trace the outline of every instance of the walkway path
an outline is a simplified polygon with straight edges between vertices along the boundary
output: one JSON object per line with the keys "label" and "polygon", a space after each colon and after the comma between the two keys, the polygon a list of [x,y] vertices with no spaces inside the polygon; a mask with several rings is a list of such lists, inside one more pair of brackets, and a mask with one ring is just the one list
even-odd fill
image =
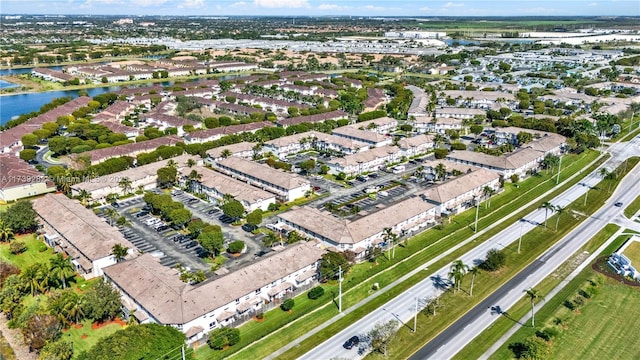
{"label": "walkway path", "polygon": [[5,314],[0,314],[0,331],[14,352],[17,359],[22,360],[37,360],[37,356],[35,352],[29,352],[29,348],[24,344],[22,335],[19,330],[15,329],[9,329],[7,326],[8,321],[4,315]]}

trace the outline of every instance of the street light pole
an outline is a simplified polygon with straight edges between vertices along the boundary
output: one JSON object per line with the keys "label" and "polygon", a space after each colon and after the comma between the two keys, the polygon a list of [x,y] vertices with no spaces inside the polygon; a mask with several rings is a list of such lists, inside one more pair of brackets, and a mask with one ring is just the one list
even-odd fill
{"label": "street light pole", "polygon": [[522,218],[520,220],[521,225],[520,229],[520,233],[518,245],[517,253],[520,254],[521,246],[522,237],[523,233],[523,222],[524,222]]}
{"label": "street light pole", "polygon": [[339,310],[340,314],[342,311],[342,280],[343,282],[341,266],[339,266],[339,298],[338,302]]}
{"label": "street light pole", "polygon": [[417,323],[418,307],[418,299],[416,296],[415,301],[415,307],[414,322],[414,326],[412,332],[416,332],[417,327]]}

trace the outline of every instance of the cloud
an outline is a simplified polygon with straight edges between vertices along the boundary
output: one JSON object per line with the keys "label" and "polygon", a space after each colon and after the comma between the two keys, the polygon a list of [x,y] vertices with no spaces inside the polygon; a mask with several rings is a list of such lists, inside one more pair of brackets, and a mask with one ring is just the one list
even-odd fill
{"label": "cloud", "polygon": [[334,4],[319,4],[317,8],[318,10],[329,11],[333,11],[350,9],[352,7],[348,6],[341,6]]}
{"label": "cloud", "polygon": [[300,8],[309,7],[307,0],[254,0],[254,5],[259,7],[266,8]]}
{"label": "cloud", "polygon": [[193,9],[196,8],[200,8],[204,7],[204,0],[184,0],[184,2],[182,4],[178,5],[178,8],[189,8]]}
{"label": "cloud", "polygon": [[443,5],[444,8],[452,8],[463,7],[464,5],[464,3],[457,3],[449,2]]}
{"label": "cloud", "polygon": [[157,6],[161,5],[167,2],[169,0],[130,0],[129,3],[134,6],[146,7]]}
{"label": "cloud", "polygon": [[433,10],[434,9],[432,9],[428,7],[422,7],[418,9],[420,10],[419,11],[425,12],[429,12]]}
{"label": "cloud", "polygon": [[248,5],[249,4],[243,1],[239,1],[241,2],[236,2],[231,4],[230,7],[244,7]]}
{"label": "cloud", "polygon": [[387,10],[387,8],[379,6],[368,5],[364,7],[364,8],[368,10],[379,11],[383,11]]}

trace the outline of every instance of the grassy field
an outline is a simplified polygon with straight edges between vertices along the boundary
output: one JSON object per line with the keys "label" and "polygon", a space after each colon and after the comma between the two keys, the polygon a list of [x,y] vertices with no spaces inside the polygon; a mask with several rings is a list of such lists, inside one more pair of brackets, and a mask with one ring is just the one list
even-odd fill
{"label": "grassy field", "polygon": [[[549,293],[554,288],[562,282],[587,256],[595,251],[608,239],[618,231],[620,227],[614,224],[608,224],[586,243],[581,249],[535,287],[543,294]],[[504,334],[515,324],[511,319],[504,317],[500,317],[483,332],[479,335],[457,354],[454,358],[458,360],[473,359],[477,359]],[[520,319],[530,311],[530,301],[524,297],[513,306],[507,310],[511,317],[516,319]]]}
{"label": "grassy field", "polygon": [[640,267],[640,243],[633,241],[635,242],[630,242],[629,244],[623,252],[623,253],[631,262],[635,267]]}
{"label": "grassy field", "polygon": [[124,328],[121,324],[115,323],[110,323],[95,329],[92,328],[92,324],[88,319],[78,325],[63,331],[61,339],[73,343],[74,353],[76,355],[88,350],[102,338],[112,334]]}
{"label": "grassy field", "polygon": [[[404,274],[418,267],[439,254],[473,235],[471,224],[475,215],[473,209],[455,217],[450,223],[439,229],[431,229],[414,237],[404,246],[397,247],[395,259],[391,260],[381,257],[378,265],[366,263],[355,266],[346,279],[342,289],[346,289],[343,304],[346,308],[370,296],[371,285],[376,282],[383,288]],[[516,213],[533,210],[537,205],[527,209],[522,209],[523,204],[534,199],[555,186],[555,182],[549,181],[550,175],[542,173],[539,177],[526,179],[517,189],[508,183],[504,191],[493,198],[490,208],[481,207],[480,229],[485,227],[506,216],[512,216]],[[258,357],[271,353],[307,331],[321,324],[337,314],[335,307],[331,304],[307,316],[299,324],[291,324],[275,333],[269,334],[268,341],[252,344],[233,357],[240,359]],[[420,273],[373,300],[366,306],[342,317],[337,321],[300,345],[284,354],[281,358],[296,358],[314,345],[331,336],[347,324],[356,320],[400,293],[427,276],[429,273]],[[565,178],[581,169],[587,168],[587,164],[597,157],[597,153],[590,152],[579,157],[571,156],[570,167],[565,168],[561,178]],[[505,228],[510,224],[505,223],[493,229],[475,242],[469,244],[432,266],[442,266],[474,247],[480,242]],[[564,185],[555,190],[564,192]],[[382,271],[392,267],[394,271]],[[198,356],[205,351],[199,349]]]}
{"label": "grassy field", "polygon": [[[545,301],[545,305],[536,313],[537,328],[522,327],[489,359],[513,359],[513,354],[508,345],[520,342],[534,335],[535,331],[547,327],[560,326],[560,335],[553,339],[549,359],[605,359],[609,358],[628,359],[638,359],[640,353],[635,344],[634,332],[629,329],[637,329],[640,324],[637,305],[640,300],[640,288],[630,287],[604,277],[588,267],[584,270],[554,297]],[[585,285],[604,281],[598,293],[577,311],[571,311],[565,306],[565,301],[574,297]],[[629,238],[627,236],[620,236],[600,254],[610,254]]]}
{"label": "grassy field", "polygon": [[639,196],[631,203],[624,209],[624,214],[626,217],[631,219],[631,217],[635,215],[639,210],[640,212],[640,196]]}
{"label": "grassy field", "polygon": [[53,250],[45,245],[42,241],[38,240],[32,233],[27,235],[17,235],[14,241],[24,241],[27,246],[27,250],[21,254],[15,255],[10,253],[8,243],[4,243],[0,244],[0,258],[2,261],[6,261],[15,265],[21,268],[27,267],[35,263],[42,262],[48,263],[49,259],[54,255]]}

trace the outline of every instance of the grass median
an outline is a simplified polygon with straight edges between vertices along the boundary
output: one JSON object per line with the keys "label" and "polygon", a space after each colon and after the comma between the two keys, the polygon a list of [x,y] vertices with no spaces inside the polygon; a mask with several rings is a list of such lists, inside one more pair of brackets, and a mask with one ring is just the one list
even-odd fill
{"label": "grass median", "polygon": [[632,219],[633,216],[639,211],[640,211],[640,196],[638,196],[638,197],[624,209],[624,214],[627,218]]}
{"label": "grass median", "polygon": [[[376,282],[383,288],[408,272],[421,266],[444,251],[469,238],[473,233],[471,225],[476,212],[472,209],[453,218],[450,223],[438,229],[431,229],[412,238],[403,246],[396,247],[396,259],[379,258],[378,265],[368,262],[355,266],[346,278],[343,287],[344,292],[343,305],[347,308],[370,296],[371,285]],[[237,352],[235,358],[263,357],[274,352],[289,342],[337,315],[337,310],[332,303],[326,303],[324,307],[309,313],[309,315],[301,317],[294,323],[290,321],[270,326],[268,331],[250,331],[245,330],[245,325],[240,327],[242,339],[241,343],[222,352],[214,351],[204,346],[196,351],[197,358],[212,359],[230,356]],[[480,209],[481,218],[478,225],[481,229],[521,210],[522,206],[555,187],[554,174],[543,173],[523,181],[518,189],[507,183],[504,191],[492,199],[490,208],[483,203]],[[424,278],[425,274],[421,274],[402,286],[393,289],[372,301],[366,306],[351,313],[283,355],[283,358],[295,358],[332,335],[347,324],[356,320]],[[568,155],[568,166],[563,169],[561,179],[566,178],[583,169],[597,157],[598,153],[591,151],[579,156],[575,155]],[[482,241],[505,228],[508,223],[495,228],[488,234],[456,252],[452,257],[458,256],[476,246]],[[579,180],[575,179],[571,184],[563,184],[555,191],[560,192]],[[451,260],[447,257],[442,266]],[[279,331],[270,331],[277,327]],[[532,211],[535,207],[524,211]]]}
{"label": "grass median", "polygon": [[[513,352],[509,348],[510,344],[523,341],[547,326],[553,326],[560,321],[563,329],[562,334],[555,339],[552,348],[554,354],[547,357],[555,359],[598,358],[592,351],[600,352],[604,343],[610,349],[616,349],[608,353],[619,358],[636,358],[638,354],[635,348],[635,334],[625,330],[638,327],[637,302],[640,298],[637,288],[632,288],[625,285],[619,284],[612,280],[606,280],[601,293],[597,295],[581,310],[586,315],[579,315],[579,311],[573,313],[566,308],[565,302],[581,290],[586,282],[592,282],[594,278],[598,276],[591,267],[587,267],[581,272],[551,299],[546,299],[543,307],[536,312],[537,328],[522,327],[502,346],[492,355],[489,359],[513,359]],[[611,254],[629,238],[628,234],[619,237],[600,254],[603,255]],[[629,355],[630,351],[636,356],[620,356],[624,354]],[[624,323],[630,323],[630,327],[625,327]],[[624,332],[629,333],[625,338]],[[590,356],[584,357],[591,352]]]}

